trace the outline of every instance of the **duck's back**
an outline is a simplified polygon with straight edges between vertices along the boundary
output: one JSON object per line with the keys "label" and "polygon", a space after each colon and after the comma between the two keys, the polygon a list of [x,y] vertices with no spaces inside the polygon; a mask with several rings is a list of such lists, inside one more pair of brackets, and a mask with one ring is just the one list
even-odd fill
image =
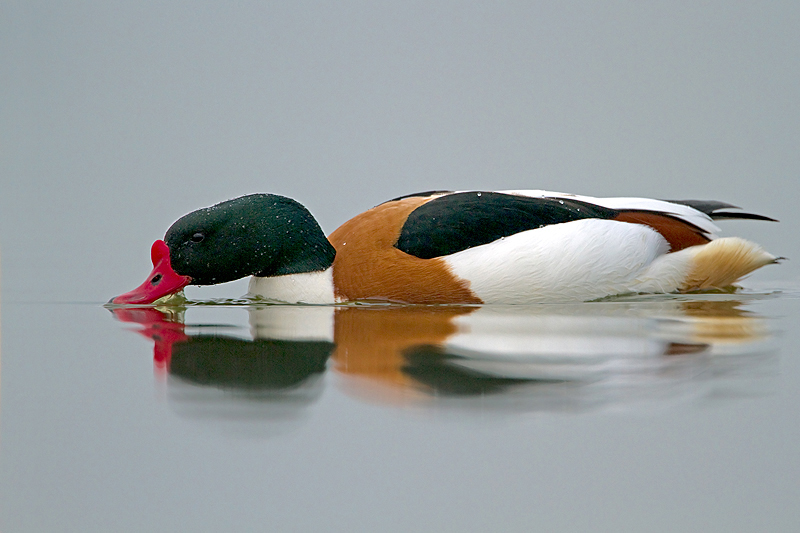
{"label": "duck's back", "polygon": [[[329,237],[337,252],[334,264],[334,283],[338,300],[376,299],[417,303],[527,303],[547,301],[587,300],[628,292],[669,292],[690,288],[686,280],[706,276],[707,271],[721,268],[727,272],[719,279],[729,283],[776,258],[737,238],[734,246],[716,246],[730,256],[733,248],[748,258],[733,265],[718,265],[704,257],[704,272],[697,274],[695,257],[702,246],[714,239],[717,229],[708,214],[690,205],[639,198],[615,198],[599,199],[542,191],[472,192],[451,193],[439,191],[399,198],[380,205],[346,222]],[[711,212],[728,204],[701,202]],[[760,217],[744,214],[742,218]]]}

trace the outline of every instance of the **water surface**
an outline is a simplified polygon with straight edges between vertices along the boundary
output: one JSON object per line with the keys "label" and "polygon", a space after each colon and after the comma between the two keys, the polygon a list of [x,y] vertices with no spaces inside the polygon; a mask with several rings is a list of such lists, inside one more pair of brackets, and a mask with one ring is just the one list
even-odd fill
{"label": "water surface", "polygon": [[702,523],[712,530],[790,530],[797,521],[797,453],[800,370],[797,355],[798,292],[767,289],[727,294],[637,297],[573,305],[455,307],[378,305],[295,306],[237,301],[188,302],[179,306],[111,308],[93,304],[10,304],[4,306],[0,432],[0,507],[4,531],[196,530],[455,531],[557,529],[691,529]]}

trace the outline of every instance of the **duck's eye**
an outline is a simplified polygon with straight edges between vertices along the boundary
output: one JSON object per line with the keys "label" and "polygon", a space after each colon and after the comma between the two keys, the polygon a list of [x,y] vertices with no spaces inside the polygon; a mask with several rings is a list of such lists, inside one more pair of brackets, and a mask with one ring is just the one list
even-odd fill
{"label": "duck's eye", "polygon": [[191,236],[191,241],[197,243],[201,242],[204,240],[205,236],[202,232],[197,232]]}

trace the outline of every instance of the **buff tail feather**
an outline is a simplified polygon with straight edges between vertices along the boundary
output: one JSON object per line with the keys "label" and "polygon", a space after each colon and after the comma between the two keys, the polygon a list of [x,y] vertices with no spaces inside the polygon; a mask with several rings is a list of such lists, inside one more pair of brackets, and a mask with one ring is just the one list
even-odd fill
{"label": "buff tail feather", "polygon": [[779,258],[767,252],[756,244],[738,237],[728,237],[716,239],[704,245],[692,247],[686,250],[692,252],[692,257],[689,263],[689,269],[680,288],[681,291],[686,291],[712,289],[720,289],[729,287],[739,280],[762,266],[778,262]]}

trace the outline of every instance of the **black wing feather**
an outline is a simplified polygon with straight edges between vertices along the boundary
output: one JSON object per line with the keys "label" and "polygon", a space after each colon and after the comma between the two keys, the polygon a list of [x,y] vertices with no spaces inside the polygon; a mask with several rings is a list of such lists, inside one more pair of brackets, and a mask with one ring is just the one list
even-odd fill
{"label": "black wing feather", "polygon": [[728,203],[716,201],[692,200],[668,200],[669,202],[688,206],[704,213],[714,220],[737,219],[742,219],[768,221],[778,222],[777,220],[769,217],[752,213],[742,212],[720,211],[724,209],[740,209],[739,207]]}
{"label": "black wing feather", "polygon": [[448,255],[525,231],[549,225],[589,218],[612,219],[620,213],[615,210],[571,199],[533,197],[491,192],[466,192],[451,194],[429,201],[412,212],[404,224],[395,247],[411,255],[425,259]]}

